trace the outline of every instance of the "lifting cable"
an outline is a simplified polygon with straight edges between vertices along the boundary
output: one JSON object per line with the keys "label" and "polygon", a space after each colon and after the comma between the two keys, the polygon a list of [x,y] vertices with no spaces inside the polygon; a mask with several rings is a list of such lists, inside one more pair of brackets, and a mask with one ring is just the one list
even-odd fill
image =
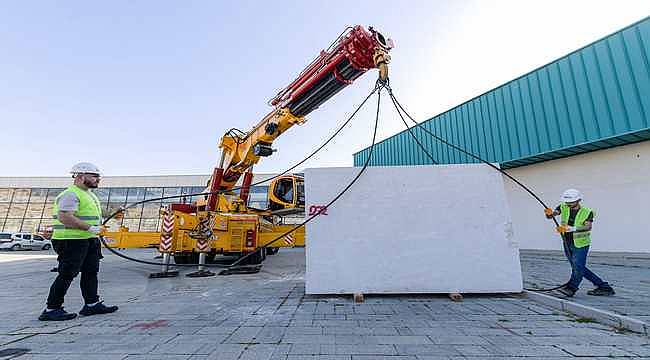
{"label": "lifting cable", "polygon": [[[350,122],[367,101],[379,88],[375,88],[362,102],[348,118],[325,142],[309,155],[305,158],[282,172],[272,177],[261,180],[250,184],[249,186],[256,186],[276,179],[286,174],[304,163],[311,158],[322,149],[342,131]],[[121,208],[109,215],[109,217],[104,221],[103,225],[120,213],[130,208],[149,202],[197,196],[202,196],[223,194],[240,190],[244,187],[242,186],[238,187],[233,187],[232,189],[224,190],[219,190],[212,192],[205,192],[166,196],[135,202]],[[232,129],[227,133],[229,134],[233,129]]]}
{"label": "lifting cable", "polygon": [[[375,144],[379,117],[379,113],[381,101],[381,90],[388,84],[378,80],[374,88],[371,92],[344,123],[326,142],[304,159],[280,174],[273,177],[251,185],[260,184],[279,177],[303,163],[314,155],[332,140],[352,119],[364,105],[373,94],[377,93],[378,97],[375,124],[373,135],[370,155]],[[212,267],[232,269],[237,267],[241,262],[281,239],[292,232],[303,226],[321,214],[321,210],[294,227],[250,253],[237,259],[234,263],[228,265],[218,264],[204,264],[205,267]],[[116,211],[103,221],[101,225],[106,225],[113,217],[129,208],[148,202],[165,200],[175,198],[213,194],[217,194],[226,192],[222,190],[213,193],[205,192],[193,194],[177,195],[145,200],[131,204]],[[109,246],[103,236],[99,237],[105,248],[119,257],[142,264],[160,266],[165,265],[161,262],[156,262],[138,259],[131,257],[120,252]],[[370,160],[370,156],[366,160],[365,164],[353,180],[336,196],[323,208],[329,207],[340,198],[343,194],[349,190],[367,168]],[[176,264],[173,266],[184,267],[194,267],[199,264]]]}
{"label": "lifting cable", "polygon": [[[403,117],[402,112],[415,124],[415,127],[422,130],[438,141],[471,157],[489,166],[502,174],[514,182],[523,189],[536,200],[545,208],[549,207],[528,187],[512,176],[504,170],[488,161],[460,147],[450,143],[442,138],[436,135],[423,126],[423,123],[418,122],[407,112],[394,95],[392,89],[389,84],[385,84],[390,97],[401,119],[408,129],[409,134],[416,140],[417,144],[426,154],[435,165],[436,163],[432,156],[415,136],[411,131],[411,128]],[[551,288],[541,289],[524,288],[525,290],[541,292],[544,292],[556,290],[566,285],[567,283]],[[560,226],[554,216],[552,219],[556,226]],[[566,240],[561,232],[560,236],[564,242]]]}
{"label": "lifting cable", "polygon": [[[549,208],[532,190],[501,168],[478,156],[456,145],[452,144],[431,132],[407,112],[395,96],[387,80],[382,82],[378,80],[375,87],[350,116],[324,143],[304,159],[277,175],[249,185],[254,186],[279,178],[302,164],[312,157],[323,148],[344,129],[373,94],[378,93],[377,109],[372,141],[369,154],[361,169],[345,188],[328,203],[324,206],[324,210],[332,205],[346,192],[350,189],[368,167],[375,146],[381,100],[381,90],[386,88],[393,104],[410,135],[415,141],[420,149],[426,154],[433,164],[439,164],[416,136],[404,118],[403,114],[411,120],[416,127],[438,141],[487,165],[499,172],[514,182],[523,189],[544,207]],[[321,210],[294,227],[250,253],[238,259],[230,265],[216,264],[204,264],[205,267],[236,268],[241,262],[281,239],[285,236],[302,227],[321,214]],[[118,214],[123,212],[127,209],[149,202],[196,196],[203,196],[213,194],[221,194],[238,190],[243,187],[237,187],[232,189],[162,197],[136,202],[121,208],[110,215],[102,224],[104,225]],[[125,259],[139,263],[150,265],[162,266],[164,263],[136,259],[123,254],[107,244],[104,237],[100,237],[102,244],[112,253]],[[546,289],[533,289],[525,288],[525,290],[543,292],[555,290],[566,285],[566,283],[555,287]],[[178,267],[194,267],[199,264],[174,264]],[[553,217],[554,225],[559,226],[557,220]],[[564,241],[564,236],[560,233],[561,237]]]}
{"label": "lifting cable", "polygon": [[[377,80],[373,93],[377,90],[377,105],[375,122],[370,153],[369,154],[363,166],[357,174],[348,184],[345,188],[328,203],[324,207],[301,223],[260,247],[260,248],[265,248],[276,242],[297,229],[304,226],[316,217],[321,215],[322,212],[336,202],[343,194],[347,192],[366,170],[370,162],[372,153],[375,145],[380,112],[381,98],[381,90],[387,86],[387,82]],[[245,256],[238,259],[233,265],[238,264],[246,258],[254,254],[254,252],[248,254]]]}

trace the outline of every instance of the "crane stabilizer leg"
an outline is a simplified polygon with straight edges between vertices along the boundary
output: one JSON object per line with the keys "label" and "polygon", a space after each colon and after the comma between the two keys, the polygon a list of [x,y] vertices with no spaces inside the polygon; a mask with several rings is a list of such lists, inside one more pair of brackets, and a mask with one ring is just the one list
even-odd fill
{"label": "crane stabilizer leg", "polygon": [[262,266],[261,264],[257,264],[259,265],[239,266],[225,269],[220,272],[219,271],[219,275],[224,275],[245,274],[252,274],[257,273],[261,270]]}
{"label": "crane stabilizer leg", "polygon": [[170,258],[170,254],[168,253],[164,253],[163,256],[162,267],[162,271],[157,273],[151,273],[148,278],[162,278],[177,277],[180,273],[176,270],[169,270]]}
{"label": "crane stabilizer leg", "polygon": [[197,271],[192,273],[186,274],[187,277],[209,277],[217,275],[215,273],[205,269],[206,258],[206,254],[205,252],[201,252],[200,254],[199,252],[199,262],[198,269]]}
{"label": "crane stabilizer leg", "polygon": [[163,254],[162,271],[158,273],[154,273],[150,274],[149,278],[160,278],[175,277],[179,275],[179,272],[175,270],[169,270],[169,266],[174,242],[173,234],[174,230],[174,216],[168,212],[164,212],[162,215],[163,221],[161,225],[160,241],[158,250]]}

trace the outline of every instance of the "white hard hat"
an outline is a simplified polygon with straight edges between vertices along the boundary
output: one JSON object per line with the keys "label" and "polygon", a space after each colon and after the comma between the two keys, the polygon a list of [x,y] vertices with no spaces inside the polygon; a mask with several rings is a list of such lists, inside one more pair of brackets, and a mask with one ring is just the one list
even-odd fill
{"label": "white hard hat", "polygon": [[94,174],[101,175],[99,168],[95,165],[91,163],[86,162],[82,162],[74,165],[71,170],[70,173],[75,174],[87,173],[88,174]]}
{"label": "white hard hat", "polygon": [[574,202],[582,199],[582,194],[579,190],[575,189],[567,189],[562,195],[560,199],[560,201],[565,202]]}

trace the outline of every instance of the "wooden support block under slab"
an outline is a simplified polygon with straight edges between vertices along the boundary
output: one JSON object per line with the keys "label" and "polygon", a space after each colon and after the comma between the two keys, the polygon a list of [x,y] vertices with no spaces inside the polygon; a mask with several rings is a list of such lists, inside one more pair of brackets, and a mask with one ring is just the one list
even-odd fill
{"label": "wooden support block under slab", "polygon": [[364,301],[364,297],[363,293],[354,293],[353,296],[354,302],[357,303],[363,303]]}
{"label": "wooden support block under slab", "polygon": [[455,302],[462,302],[463,300],[463,296],[459,293],[449,293],[448,295],[451,300]]}

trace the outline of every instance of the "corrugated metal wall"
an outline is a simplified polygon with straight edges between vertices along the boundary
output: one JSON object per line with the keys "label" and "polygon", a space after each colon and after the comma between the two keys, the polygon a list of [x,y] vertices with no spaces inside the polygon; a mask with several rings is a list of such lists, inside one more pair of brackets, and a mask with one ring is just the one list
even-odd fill
{"label": "corrugated metal wall", "polygon": [[[650,139],[650,16],[624,29],[458,106],[425,122],[421,125],[442,138],[492,162],[498,162],[507,168]],[[370,165],[404,165],[431,164],[430,160],[413,139],[406,130],[376,145]],[[434,140],[420,129],[412,130],[439,164],[476,162],[469,157]],[[369,153],[369,147],[353,155],[355,166],[363,165]],[[405,99],[400,99],[408,107]]]}

